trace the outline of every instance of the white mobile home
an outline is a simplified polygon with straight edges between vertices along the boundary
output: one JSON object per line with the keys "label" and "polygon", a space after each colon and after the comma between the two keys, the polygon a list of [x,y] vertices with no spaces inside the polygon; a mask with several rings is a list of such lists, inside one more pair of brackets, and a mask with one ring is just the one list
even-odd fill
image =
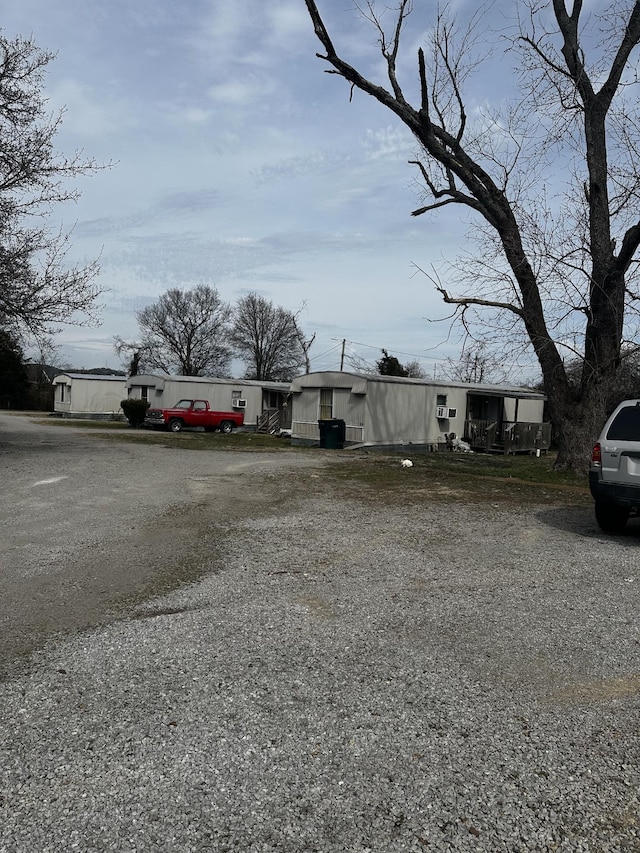
{"label": "white mobile home", "polygon": [[208,401],[212,409],[218,411],[243,411],[245,428],[261,428],[265,424],[267,432],[290,426],[290,419],[288,401],[289,383],[239,379],[143,374],[129,377],[126,386],[129,398],[148,400],[151,408],[171,408],[181,399],[204,399]]}
{"label": "white mobile home", "polygon": [[60,373],[54,379],[54,412],[70,418],[94,418],[98,419],[115,418],[124,418],[121,409],[121,401],[127,396],[125,376],[77,373]]}
{"label": "white mobile home", "polygon": [[544,395],[529,389],[506,386],[499,386],[328,371],[309,374],[295,378],[291,385],[292,407],[292,443],[315,444],[321,441],[321,421],[343,421],[344,445],[386,448],[417,446],[429,450],[450,446],[453,437],[463,439],[476,449],[503,449],[507,452],[536,448],[547,449],[550,437],[549,424],[543,424]]}

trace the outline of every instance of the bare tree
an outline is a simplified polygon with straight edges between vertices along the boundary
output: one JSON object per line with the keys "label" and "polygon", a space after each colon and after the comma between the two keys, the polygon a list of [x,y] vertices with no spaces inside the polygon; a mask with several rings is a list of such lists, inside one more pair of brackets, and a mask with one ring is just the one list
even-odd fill
{"label": "bare tree", "polygon": [[136,371],[143,360],[146,369],[156,369],[168,374],[175,372],[188,376],[228,376],[231,359],[231,349],[229,343],[230,306],[221,300],[216,288],[201,284],[190,290],[169,289],[154,304],[136,313],[141,335],[138,343],[128,345],[132,362],[137,351]]}
{"label": "bare tree", "polygon": [[115,336],[113,340],[114,353],[122,359],[122,364],[129,376],[135,376],[146,371],[147,367],[147,358],[148,354],[145,350],[142,344],[138,341],[127,341],[119,336]]}
{"label": "bare tree", "polygon": [[496,383],[506,381],[507,376],[502,366],[502,361],[488,350],[486,343],[480,342],[472,346],[464,346],[459,359],[448,358],[443,367],[443,374],[453,380],[471,383]]}
{"label": "bare tree", "polygon": [[[396,2],[394,24],[388,35],[372,0],[355,4],[375,28],[388,88],[368,79],[340,56],[314,0],[304,0],[324,52],[317,55],[351,86],[375,98],[407,126],[420,146],[415,163],[426,201],[412,213],[416,216],[454,204],[463,207],[479,230],[481,252],[467,257],[455,294],[436,272],[431,276],[442,297],[465,323],[478,311],[514,339],[520,331],[538,358],[559,447],[557,465],[584,471],[592,442],[606,416],[609,390],[620,367],[622,343],[636,334],[639,294],[634,288],[640,232],[638,213],[640,129],[637,92],[640,3],[621,0],[608,5],[602,16],[584,11],[582,0],[574,0],[569,11],[565,0],[542,3],[526,0],[514,4],[514,30],[501,33],[515,57],[513,81],[519,88],[502,114],[465,106],[465,89],[470,73],[479,74],[492,33],[478,29],[487,9],[481,8],[465,28],[437,9],[427,37],[428,49],[417,49],[418,104],[414,107],[406,98],[398,74],[401,39],[413,7],[411,0]],[[580,382],[569,382],[563,356],[580,358]]]}
{"label": "bare tree", "polygon": [[426,372],[418,360],[414,359],[410,361],[405,363],[404,367],[407,372],[407,376],[411,378],[424,379],[427,377]]}
{"label": "bare tree", "polygon": [[311,372],[311,364],[309,354],[310,349],[314,342],[317,334],[314,332],[311,337],[307,339],[302,331],[298,328],[298,338],[302,351],[306,375]]}
{"label": "bare tree", "polygon": [[0,136],[2,140],[0,156],[0,314],[4,322],[20,333],[40,338],[52,331],[50,326],[60,323],[86,324],[94,321],[95,303],[101,289],[93,282],[99,269],[96,262],[83,266],[68,266],[66,260],[71,234],[62,230],[52,230],[45,224],[52,205],[77,199],[79,192],[70,187],[69,180],[98,169],[94,162],[85,160],[77,153],[70,158],[58,153],[55,147],[55,137],[62,120],[62,112],[51,116],[47,111],[43,87],[46,67],[53,58],[53,54],[39,50],[31,40],[20,38],[10,40],[0,33]]}
{"label": "bare tree", "polygon": [[233,313],[232,341],[236,354],[245,361],[246,377],[252,379],[290,381],[308,362],[308,350],[314,338],[307,345],[299,328],[296,315],[253,292],[238,300]]}

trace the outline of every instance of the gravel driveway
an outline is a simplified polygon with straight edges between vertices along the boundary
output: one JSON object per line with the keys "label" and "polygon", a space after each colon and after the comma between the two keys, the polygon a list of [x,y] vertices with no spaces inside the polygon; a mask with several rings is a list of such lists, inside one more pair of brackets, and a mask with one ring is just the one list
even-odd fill
{"label": "gravel driveway", "polygon": [[37,426],[25,419],[0,414],[1,646],[4,679],[0,684],[0,852],[122,851],[299,853],[437,851],[640,851],[640,652],[638,622],[640,527],[616,539],[598,533],[589,507],[451,504],[428,496],[391,508],[381,495],[335,482],[325,465],[350,466],[349,453],[263,453],[195,452],[114,442],[82,430]]}

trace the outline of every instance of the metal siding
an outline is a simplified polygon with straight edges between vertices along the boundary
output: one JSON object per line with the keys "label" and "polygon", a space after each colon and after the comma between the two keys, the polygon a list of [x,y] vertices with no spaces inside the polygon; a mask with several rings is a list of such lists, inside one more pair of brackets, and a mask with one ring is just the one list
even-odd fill
{"label": "metal siding", "polygon": [[[120,403],[126,396],[126,379],[123,377],[122,383],[108,381],[88,381],[84,389],[86,409],[75,409],[75,401],[71,411],[102,412],[118,412],[121,408]],[[74,380],[74,391],[77,380]]]}
{"label": "metal siding", "polygon": [[[516,419],[516,400],[513,398],[509,398],[505,397],[504,402],[504,419],[509,422],[514,422]],[[520,408],[521,401],[519,401],[518,410],[518,420],[522,420],[522,414]]]}
{"label": "metal siding", "polygon": [[353,412],[356,407],[352,406],[352,400],[353,398],[349,389],[338,388],[334,389],[333,402],[333,417],[344,420],[347,424],[354,424],[354,419]]}
{"label": "metal siding", "polygon": [[544,401],[532,399],[520,399],[518,402],[518,422],[541,423],[543,422]]}
{"label": "metal siding", "polygon": [[69,377],[70,389],[69,404],[60,409],[70,413],[93,414],[115,413],[119,411],[121,402],[127,395],[125,376],[122,378],[122,382],[102,380],[88,377]]}
{"label": "metal siding", "polygon": [[[377,382],[373,379],[369,381],[367,388],[367,427],[365,433],[365,441],[375,443],[405,443],[434,444],[444,440],[445,433],[453,432],[460,437],[463,433],[466,414],[466,401],[467,393],[465,389],[442,386]],[[443,393],[447,399],[447,408],[456,408],[456,418],[436,419],[437,396]]]}
{"label": "metal siding", "polygon": [[372,380],[367,385],[367,421],[365,435],[365,441],[376,443],[403,442],[424,442],[428,440],[428,425],[425,418],[426,393],[423,387],[416,385],[406,385],[399,383],[383,383]]}
{"label": "metal siding", "polygon": [[294,420],[302,422],[317,422],[318,417],[319,399],[319,388],[310,387],[303,390],[303,391],[292,396],[292,416]]}

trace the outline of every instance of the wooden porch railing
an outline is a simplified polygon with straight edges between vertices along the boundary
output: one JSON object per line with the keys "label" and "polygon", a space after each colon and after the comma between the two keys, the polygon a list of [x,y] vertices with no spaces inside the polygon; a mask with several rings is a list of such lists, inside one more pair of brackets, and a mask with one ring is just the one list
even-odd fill
{"label": "wooden porch railing", "polygon": [[477,450],[491,450],[496,443],[497,437],[497,422],[488,420],[466,420],[464,428],[464,440],[468,442],[472,449]]}
{"label": "wooden porch railing", "polygon": [[281,421],[281,414],[279,410],[269,409],[271,410],[265,410],[257,416],[257,433],[274,434],[282,428]]}
{"label": "wooden porch railing", "polygon": [[464,426],[464,440],[468,442],[472,449],[506,453],[529,452],[537,450],[549,450],[551,435],[551,424],[547,423],[517,422],[503,422],[501,429],[496,421],[485,420],[467,420]]}

